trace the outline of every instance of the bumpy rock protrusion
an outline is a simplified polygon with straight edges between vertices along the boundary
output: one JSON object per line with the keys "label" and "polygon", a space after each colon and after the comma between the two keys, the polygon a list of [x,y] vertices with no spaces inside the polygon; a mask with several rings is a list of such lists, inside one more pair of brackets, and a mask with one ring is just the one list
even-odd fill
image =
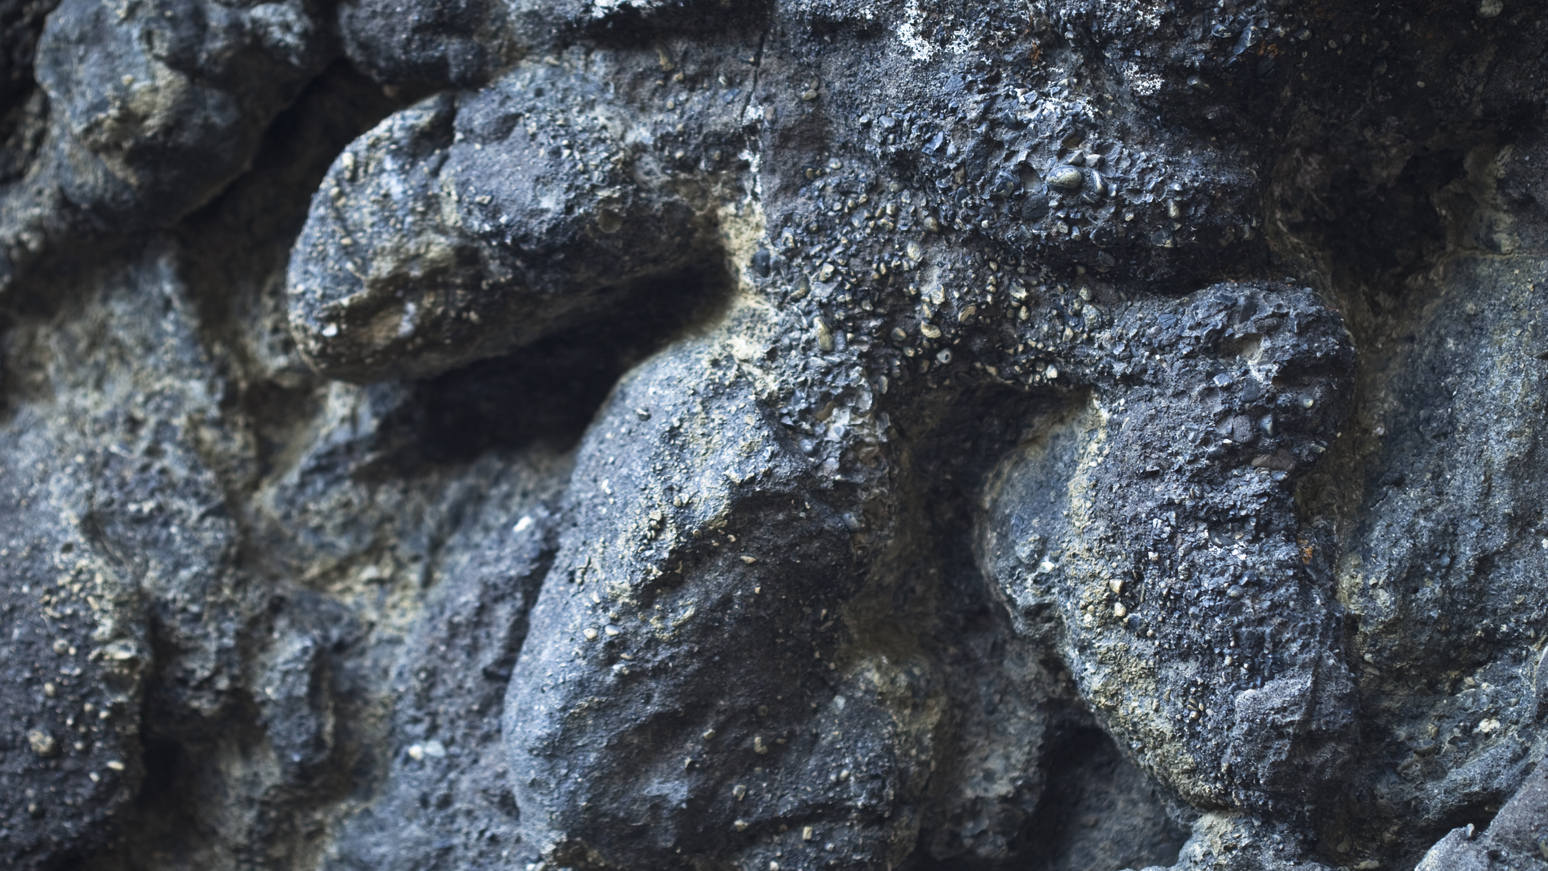
{"label": "bumpy rock protrusion", "polygon": [[735,362],[708,341],[692,341],[655,358],[622,383],[579,451],[568,507],[574,522],[562,535],[557,560],[531,616],[532,634],[511,680],[505,724],[511,771],[528,841],[556,863],[639,869],[683,861],[732,862],[743,867],[821,868],[834,857],[855,868],[889,868],[909,853],[917,836],[918,809],[928,777],[940,691],[932,665],[907,651],[855,650],[846,607],[867,582],[868,567],[857,557],[854,508],[816,485],[811,460],[791,444]]}
{"label": "bumpy rock protrusion", "polygon": [[[112,331],[68,321],[42,333],[40,367],[54,391],[43,414],[36,405],[10,417],[0,436],[0,563],[7,580],[0,588],[0,785],[0,866],[21,869],[56,867],[66,856],[101,845],[114,834],[144,783],[143,720],[147,684],[154,683],[158,703],[184,704],[216,695],[214,673],[229,664],[230,645],[212,641],[208,625],[224,619],[221,604],[230,594],[227,556],[233,530],[215,475],[192,447],[192,431],[208,423],[205,387],[189,373],[208,371],[174,281],[157,257],[147,257],[129,277],[89,291],[109,312],[133,311],[146,289],[157,298],[159,314]],[[153,359],[176,385],[147,393],[129,378],[102,374],[125,359]],[[90,381],[98,392],[87,401],[79,382]]]}
{"label": "bumpy rock protrusion", "polygon": [[1183,847],[1175,863],[1168,868],[1152,866],[1143,871],[1333,871],[1327,865],[1302,858],[1307,846],[1301,832],[1295,827],[1268,825],[1250,816],[1237,813],[1205,812],[1194,822],[1193,835]]}
{"label": "bumpy rock protrusion", "polygon": [[[144,605],[129,578],[77,528],[61,527],[58,512],[82,509],[66,491],[80,486],[67,472],[50,475],[45,465],[30,471],[8,463],[0,469],[0,557],[7,569],[7,582],[0,591],[0,611],[5,617],[5,632],[0,641],[0,683],[0,784],[0,860],[7,868],[38,868],[67,851],[100,843],[110,831],[111,819],[132,799],[145,772],[139,757],[139,710],[143,680],[150,653],[146,644]],[[39,445],[18,444],[13,435],[3,440],[5,449],[38,451]]]}
{"label": "bumpy rock protrusion", "polygon": [[393,0],[351,0],[338,5],[338,22],[346,56],[379,82],[395,87],[424,88],[466,88],[481,85],[508,64],[517,52],[505,4],[496,0],[419,0],[407,4]]}
{"label": "bumpy rock protrusion", "polygon": [[[289,275],[291,323],[303,354],[324,375],[363,382],[398,375],[424,376],[509,350],[603,313],[649,280],[685,265],[700,235],[693,212],[670,192],[642,182],[631,143],[631,116],[609,102],[599,83],[550,67],[524,68],[476,95],[442,95],[389,119],[340,155],[314,200],[308,222],[294,249]],[[588,106],[590,111],[556,115],[547,106]]]}
{"label": "bumpy rock protrusion", "polygon": [[[1224,285],[1174,303],[1139,304],[1116,316],[1115,330],[1131,338],[1118,379],[1098,383],[1008,461],[994,490],[982,548],[991,572],[1023,615],[1052,604],[1062,617],[1066,654],[1075,679],[1108,728],[1148,769],[1198,807],[1232,807],[1279,816],[1301,812],[1335,774],[1353,736],[1353,682],[1343,659],[1339,613],[1320,544],[1301,537],[1290,490],[1297,476],[1335,434],[1345,409],[1352,352],[1339,318],[1302,289]],[[1169,363],[1153,363],[1165,347]]]}
{"label": "bumpy rock protrusion", "polygon": [[1480,837],[1473,823],[1452,831],[1429,851],[1415,871],[1486,871],[1500,866],[1535,869],[1548,868],[1548,767],[1540,764],[1533,774],[1501,809]]}
{"label": "bumpy rock protrusion", "polygon": [[200,0],[164,0],[120,6],[96,0],[65,0],[49,16],[37,46],[36,78],[48,98],[48,136],[28,175],[0,194],[0,285],[9,283],[32,261],[63,244],[77,245],[97,234],[168,227],[209,200],[247,168],[269,123],[333,57],[329,34],[302,0],[237,7]]}

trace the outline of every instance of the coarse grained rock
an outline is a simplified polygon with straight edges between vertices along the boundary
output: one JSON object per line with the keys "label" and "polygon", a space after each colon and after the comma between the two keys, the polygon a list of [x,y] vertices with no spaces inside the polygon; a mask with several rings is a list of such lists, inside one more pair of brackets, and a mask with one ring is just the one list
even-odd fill
{"label": "coarse grained rock", "polygon": [[1539,768],[1504,805],[1480,837],[1471,823],[1466,829],[1453,830],[1425,855],[1415,871],[1432,871],[1443,868],[1489,868],[1497,861],[1518,867],[1539,868],[1548,863],[1548,834],[1545,830],[1545,822],[1548,818],[1548,769]]}
{"label": "coarse grained rock", "polygon": [[408,4],[378,0],[355,0],[337,5],[337,20],[345,56],[374,79],[392,88],[406,88],[413,92],[478,86],[513,62],[519,47],[511,28],[508,4],[481,0],[428,0]]}
{"label": "coarse grained rock", "polygon": [[21,869],[326,868],[1148,869],[1265,871],[1541,865],[1548,542],[1540,465],[1545,19],[1521,0],[1332,6],[1294,0],[857,3],[850,0],[260,3],[0,4],[1,507],[8,684],[0,693],[0,850]]}
{"label": "coarse grained rock", "polygon": [[[1108,727],[1150,770],[1197,806],[1289,811],[1295,803],[1314,803],[1320,783],[1347,759],[1357,701],[1342,650],[1339,607],[1333,599],[1329,566],[1316,566],[1315,544],[1298,535],[1292,495],[1295,468],[1309,465],[1335,433],[1347,408],[1352,351],[1337,317],[1306,292],[1223,285],[1202,292],[1185,307],[1142,307],[1115,314],[1113,333],[1134,343],[1126,353],[1142,361],[1155,357],[1154,341],[1174,354],[1165,369],[1119,362],[1117,384],[1103,384],[1105,372],[1094,373],[1092,388],[1008,459],[985,500],[990,503],[981,553],[1008,600],[1027,615],[1052,607],[1062,616],[1070,669]],[[1085,375],[1072,365],[1066,377],[1079,384]]]}
{"label": "coarse grained rock", "polygon": [[[637,189],[626,142],[631,130],[596,82],[544,68],[514,73],[473,96],[440,96],[392,117],[341,154],[318,193],[292,258],[289,285],[292,321],[302,352],[316,369],[332,377],[369,381],[392,375],[425,376],[498,354],[599,316],[648,279],[682,268],[698,237],[692,210],[669,191],[650,193]],[[555,103],[587,105],[587,118],[557,127],[532,112],[526,94],[546,93]]]}
{"label": "coarse grained rock", "polygon": [[[654,865],[675,854],[762,864],[788,850],[788,867],[806,867],[796,856],[818,841],[857,867],[896,865],[911,850],[940,695],[934,670],[904,651],[874,651],[853,643],[845,611],[872,575],[851,539],[861,526],[851,499],[810,485],[812,462],[776,430],[747,377],[715,343],[694,341],[652,358],[618,387],[581,445],[570,487],[572,517],[597,519],[564,530],[555,564],[530,620],[544,640],[524,647],[507,696],[505,729],[516,792],[529,842],[561,863],[597,861],[618,867]],[[742,688],[733,700],[720,690],[732,682]],[[700,386],[691,392],[671,389],[685,380]]]}
{"label": "coarse grained rock", "polygon": [[30,128],[26,169],[0,190],[6,208],[0,233],[0,284],[9,285],[41,257],[78,247],[102,235],[166,228],[207,202],[250,166],[265,128],[333,56],[331,36],[306,3],[263,3],[240,7],[186,0],[120,6],[88,0],[71,0],[50,11],[36,40],[35,78],[48,107],[46,118],[26,118],[21,125]]}
{"label": "coarse grained rock", "polygon": [[[7,373],[13,417],[6,438],[4,557],[11,580],[6,589],[7,678],[3,711],[6,735],[3,840],[6,863],[31,868],[65,848],[101,844],[114,833],[114,813],[133,801],[144,775],[139,741],[145,684],[157,643],[189,647],[184,670],[171,681],[209,679],[220,666],[203,606],[222,597],[219,580],[231,542],[231,524],[215,481],[194,446],[209,396],[194,379],[206,357],[189,330],[188,310],[179,304],[156,257],[147,257],[99,288],[97,316],[84,322],[56,315],[53,331],[35,339],[28,369]],[[129,371],[104,372],[94,364],[158,352],[172,380],[147,393]],[[104,338],[102,328],[118,313],[143,303],[142,289],[156,295],[162,316]],[[80,390],[82,376],[94,387]]]}

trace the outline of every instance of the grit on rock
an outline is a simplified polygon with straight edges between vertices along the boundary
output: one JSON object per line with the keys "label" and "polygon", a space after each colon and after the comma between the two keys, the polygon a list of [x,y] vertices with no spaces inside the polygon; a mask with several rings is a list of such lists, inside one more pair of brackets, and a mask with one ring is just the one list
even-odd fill
{"label": "grit on rock", "polygon": [[1326,4],[1304,0],[558,0],[0,1],[0,865],[25,871],[588,869],[612,871],[1123,871],[1548,870],[1548,450],[1540,435],[1548,400],[1548,14],[1528,0]]}

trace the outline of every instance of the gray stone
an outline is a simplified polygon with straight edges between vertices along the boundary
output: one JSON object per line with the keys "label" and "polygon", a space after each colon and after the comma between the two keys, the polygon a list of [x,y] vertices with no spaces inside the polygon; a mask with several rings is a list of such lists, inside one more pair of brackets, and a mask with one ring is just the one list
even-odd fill
{"label": "gray stone", "polygon": [[1317,6],[1269,0],[1214,4],[646,0],[0,3],[0,648],[0,864],[20,869],[830,869],[1118,871],[1543,868],[1548,526],[1543,511],[1545,173],[1543,21],[1526,3]]}

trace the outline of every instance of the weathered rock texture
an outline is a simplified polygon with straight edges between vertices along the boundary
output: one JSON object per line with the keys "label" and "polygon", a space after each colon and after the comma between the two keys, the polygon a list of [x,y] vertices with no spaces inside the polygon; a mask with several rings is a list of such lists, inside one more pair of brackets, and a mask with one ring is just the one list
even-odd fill
{"label": "weathered rock texture", "polygon": [[0,865],[21,870],[398,869],[1249,871],[1548,868],[1548,452],[1540,435],[1548,389],[1548,14],[1538,2],[815,0],[0,1],[0,571]]}

